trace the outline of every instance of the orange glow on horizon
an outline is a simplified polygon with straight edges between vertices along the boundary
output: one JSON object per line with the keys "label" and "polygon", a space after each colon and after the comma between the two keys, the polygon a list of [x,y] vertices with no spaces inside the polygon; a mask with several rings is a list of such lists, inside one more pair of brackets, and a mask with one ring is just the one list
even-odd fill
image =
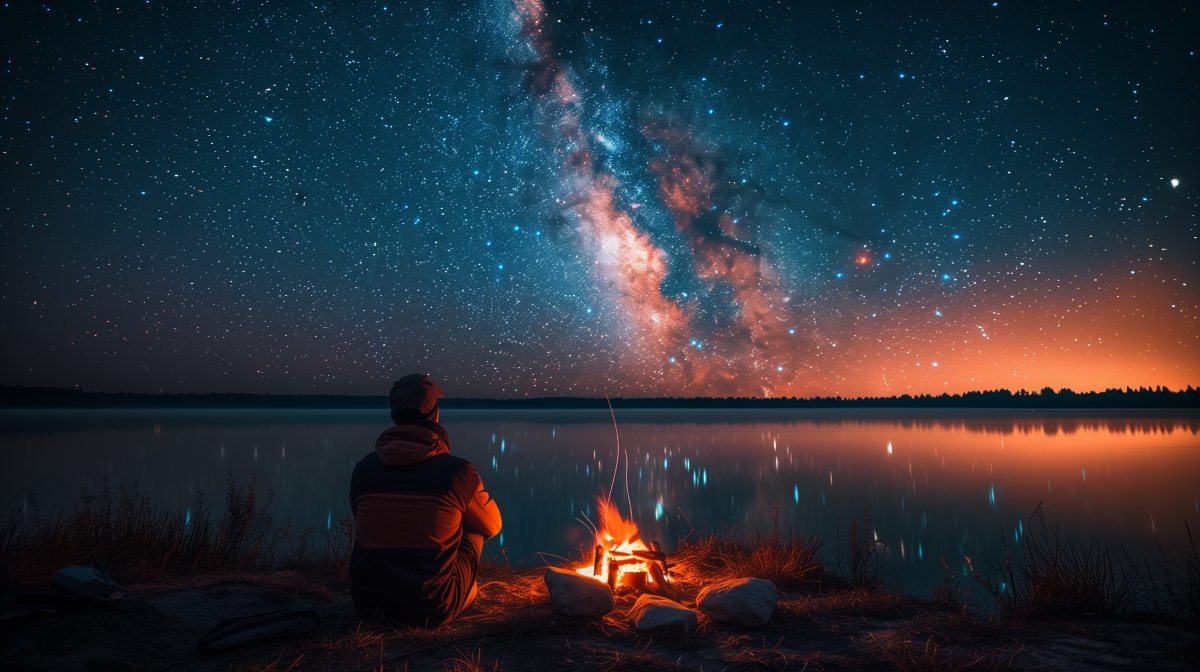
{"label": "orange glow on horizon", "polygon": [[[713,149],[675,119],[648,115],[641,132],[662,148],[647,164],[660,200],[687,244],[685,255],[670,252],[645,229],[639,203],[625,203],[620,179],[597,158],[582,99],[569,65],[558,60],[543,25],[546,12],[540,0],[516,0],[513,16],[520,28],[520,49],[533,59],[525,78],[541,117],[541,130],[557,160],[559,173],[553,200],[575,226],[576,242],[590,281],[612,309],[597,348],[615,368],[579,372],[565,391],[650,396],[878,396],[959,393],[976,390],[1070,388],[1078,392],[1145,386],[1178,389],[1200,384],[1200,297],[1177,278],[1160,277],[1151,269],[1095,271],[1085,278],[1070,274],[1059,260],[1044,255],[1036,263],[997,258],[974,268],[905,270],[899,279],[879,280],[890,253],[858,243],[838,254],[838,268],[798,272],[773,251],[745,206],[722,194],[737,190]],[[663,285],[683,264],[707,292],[723,297],[719,316],[692,297],[664,294]],[[816,279],[823,271],[837,283]]]}

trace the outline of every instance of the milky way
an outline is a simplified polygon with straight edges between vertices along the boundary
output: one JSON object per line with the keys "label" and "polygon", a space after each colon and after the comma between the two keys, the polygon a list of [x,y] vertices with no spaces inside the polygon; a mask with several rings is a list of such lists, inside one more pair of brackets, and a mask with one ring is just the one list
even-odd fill
{"label": "milky way", "polygon": [[0,143],[4,197],[0,382],[107,390],[378,393],[402,372],[429,371],[454,395],[869,395],[1053,386],[1080,389],[1198,383],[1196,133],[1198,23],[1191,8],[1025,8],[1005,3],[915,4],[599,3],[492,0],[469,3],[220,6],[6,7]]}

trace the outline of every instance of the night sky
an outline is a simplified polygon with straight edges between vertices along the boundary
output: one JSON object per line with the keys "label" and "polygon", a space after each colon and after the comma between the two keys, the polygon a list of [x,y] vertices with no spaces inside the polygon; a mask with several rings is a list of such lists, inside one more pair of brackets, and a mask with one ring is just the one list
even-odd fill
{"label": "night sky", "polygon": [[1198,168],[1200,9],[1181,2],[1028,4],[1011,2],[821,3],[551,1],[266,3],[164,3],[4,4],[0,192],[0,383],[106,390],[384,394],[391,380],[410,371],[430,372],[451,396],[636,395],[879,395],[1053,386],[1079,390],[1200,383]]}

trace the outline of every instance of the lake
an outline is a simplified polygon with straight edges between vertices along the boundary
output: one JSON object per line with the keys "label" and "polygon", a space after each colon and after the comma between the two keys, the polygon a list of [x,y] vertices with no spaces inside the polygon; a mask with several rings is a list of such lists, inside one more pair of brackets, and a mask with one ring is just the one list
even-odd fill
{"label": "lake", "polygon": [[[1200,529],[1200,414],[1193,412],[1070,413],[986,412],[618,410],[619,441],[629,460],[618,468],[614,494],[624,510],[630,502],[644,538],[660,540],[669,549],[688,532],[770,530],[772,510],[780,504],[782,525],[830,538],[839,518],[844,526],[868,507],[879,538],[889,547],[889,568],[897,584],[923,595],[943,578],[942,555],[955,573],[965,573],[964,554],[988,565],[1019,543],[1039,502],[1050,520],[1076,536],[1119,542],[1135,553],[1153,550],[1155,540],[1169,547],[1186,539],[1185,522]],[[75,504],[83,489],[94,495],[108,484],[138,489],[162,506],[184,509],[202,492],[218,512],[229,471],[241,482],[256,474],[261,492],[273,491],[272,513],[277,523],[290,518],[294,527],[324,530],[348,514],[347,487],[353,467],[390,423],[385,410],[147,410],[59,411],[0,411],[0,494],[29,515]],[[590,536],[576,517],[594,517],[594,498],[613,484],[616,448],[613,424],[607,411],[445,411],[442,418],[451,438],[452,452],[473,461],[502,510],[505,531],[487,544],[485,555],[505,554],[512,563],[538,563],[538,552],[565,556],[590,546]]]}

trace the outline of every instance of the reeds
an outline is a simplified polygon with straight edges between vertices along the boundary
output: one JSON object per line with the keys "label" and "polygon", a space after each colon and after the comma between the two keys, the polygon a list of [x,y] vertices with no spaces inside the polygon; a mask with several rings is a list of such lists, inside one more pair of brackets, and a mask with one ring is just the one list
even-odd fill
{"label": "reeds", "polygon": [[1173,553],[1160,548],[1160,577],[1152,579],[1155,611],[1166,615],[1173,620],[1195,624],[1200,623],[1200,556],[1190,527],[1185,520],[1185,528],[1187,532],[1187,543],[1176,547]]}
{"label": "reeds", "polygon": [[990,571],[985,578],[976,572],[970,558],[966,558],[975,579],[993,595],[1000,616],[1015,620],[1056,618],[1143,619],[1195,622],[1200,611],[1200,558],[1188,527],[1189,544],[1171,553],[1161,550],[1162,562],[1157,571],[1144,559],[1131,557],[1121,545],[1112,545],[1096,540],[1086,543],[1060,531],[1057,525],[1047,525],[1040,503],[1030,518],[1030,529],[1017,560],[1007,550],[1001,567],[997,567],[999,581],[992,580]]}
{"label": "reeds", "polygon": [[0,519],[0,583],[25,585],[46,581],[61,567],[99,562],[121,580],[193,573],[246,573],[279,569],[338,565],[347,562],[353,532],[347,521],[326,535],[323,544],[314,543],[315,532],[309,529],[294,536],[290,526],[276,527],[269,514],[270,496],[260,503],[253,477],[242,487],[230,472],[223,516],[216,520],[200,494],[194,506],[184,511],[168,511],[155,507],[146,495],[119,485],[115,494],[106,486],[96,497],[83,490],[79,501],[71,510],[60,510],[43,519],[36,509],[31,517],[20,508],[13,508]]}
{"label": "reeds", "polygon": [[852,587],[867,589],[882,589],[885,584],[885,566],[888,549],[886,543],[880,540],[872,526],[868,508],[864,508],[863,521],[851,520],[844,544],[842,535],[841,520],[837,520],[832,558],[832,573]]}

